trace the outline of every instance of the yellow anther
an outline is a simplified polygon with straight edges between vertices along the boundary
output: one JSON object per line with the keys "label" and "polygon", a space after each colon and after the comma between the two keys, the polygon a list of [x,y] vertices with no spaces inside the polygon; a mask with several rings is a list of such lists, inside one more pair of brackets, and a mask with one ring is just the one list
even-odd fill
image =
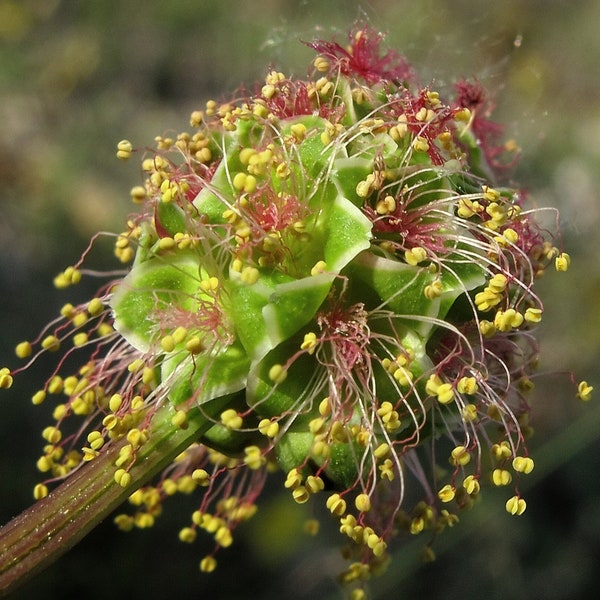
{"label": "yellow anther", "polygon": [[93,450],[99,450],[104,444],[104,439],[101,432],[94,430],[87,435],[87,440]]}
{"label": "yellow anther", "polygon": [[260,274],[258,270],[254,267],[247,266],[243,268],[240,275],[242,282],[247,283],[245,284],[251,285],[257,282],[259,278]]}
{"label": "yellow anther", "polygon": [[543,312],[542,309],[530,307],[526,309],[524,316],[525,321],[532,323],[538,323],[542,320],[542,316]]}
{"label": "yellow anther", "polygon": [[181,476],[177,481],[177,490],[179,493],[188,494],[192,493],[196,488],[196,484],[193,478],[189,475]]}
{"label": "yellow anther", "polygon": [[307,503],[310,495],[308,491],[304,486],[301,485],[293,489],[292,494],[293,499],[299,504]]}
{"label": "yellow anther", "polygon": [[480,213],[484,210],[482,205],[478,202],[463,198],[460,198],[458,204],[457,213],[461,218],[467,219],[475,215]]}
{"label": "yellow anther", "polygon": [[276,94],[277,90],[277,88],[272,84],[265,84],[261,89],[261,93],[264,98],[270,99]]}
{"label": "yellow anther", "polygon": [[325,486],[324,482],[322,478],[318,476],[309,475],[305,482],[305,486],[309,493],[315,494],[323,490]]}
{"label": "yellow anther", "polygon": [[390,195],[387,195],[381,200],[377,202],[375,209],[378,215],[387,215],[394,212],[396,209],[396,201],[394,197]]}
{"label": "yellow anther", "polygon": [[217,529],[214,536],[215,540],[219,546],[224,547],[229,547],[233,542],[233,537],[229,528],[225,526],[222,526]]}
{"label": "yellow anther", "polygon": [[55,444],[59,443],[62,438],[62,434],[60,430],[53,426],[47,426],[42,432],[42,437],[51,444]]}
{"label": "yellow anther", "polygon": [[302,475],[298,469],[293,469],[288,472],[286,477],[286,481],[284,482],[284,486],[289,489],[294,489],[298,487],[302,482]]}
{"label": "yellow anther", "polygon": [[371,508],[371,500],[369,495],[365,493],[360,493],[355,499],[355,505],[357,509],[361,512],[368,512]]}
{"label": "yellow anther", "polygon": [[519,237],[517,232],[511,228],[506,228],[502,233],[503,238],[510,244],[514,244],[518,241]]}
{"label": "yellow anther", "polygon": [[253,470],[257,470],[263,466],[266,462],[265,458],[262,454],[260,448],[254,445],[244,448],[245,455],[244,462],[249,468]]}
{"label": "yellow anther", "polygon": [[472,395],[477,393],[478,389],[478,385],[475,377],[462,377],[457,384],[457,391],[462,394],[467,394]]}
{"label": "yellow anther", "polygon": [[519,497],[515,495],[507,501],[505,506],[508,513],[512,515],[521,515],[525,512],[526,508],[526,503],[524,499]]}
{"label": "yellow anther", "polygon": [[18,358],[24,359],[30,356],[32,352],[32,347],[29,341],[25,341],[18,344],[15,349],[15,353]]}
{"label": "yellow anther", "polygon": [[11,374],[9,369],[5,367],[0,369],[0,389],[8,389],[12,386],[13,382],[13,378]]}
{"label": "yellow anther", "polygon": [[201,340],[198,336],[193,336],[186,341],[185,346],[186,350],[191,354],[199,354],[204,350],[204,346]]}
{"label": "yellow anther", "polygon": [[183,410],[178,410],[172,418],[171,422],[173,426],[179,429],[186,429],[188,425],[188,419],[187,412]]}
{"label": "yellow anther", "polygon": [[130,141],[126,140],[121,140],[117,145],[117,151],[116,155],[118,159],[125,160],[130,158],[133,150],[133,147]]}
{"label": "yellow anther", "polygon": [[319,414],[323,417],[328,417],[331,413],[331,402],[329,397],[325,397],[319,404],[318,411],[319,409]]}
{"label": "yellow anther", "polygon": [[226,427],[231,430],[239,430],[243,424],[243,420],[241,416],[233,409],[227,409],[221,413],[220,417],[222,424]]}
{"label": "yellow anther", "polygon": [[391,459],[387,458],[383,463],[384,464],[379,465],[380,475],[382,479],[386,479],[391,482],[395,477],[394,470],[394,465]]}
{"label": "yellow anther", "polygon": [[450,458],[450,463],[456,466],[464,466],[470,462],[471,457],[465,446],[459,445],[452,450]]}
{"label": "yellow anther", "polygon": [[328,497],[326,504],[327,509],[334,515],[340,517],[345,514],[347,506],[346,502],[337,492]]}
{"label": "yellow anther", "polygon": [[31,400],[34,405],[38,405],[42,404],[46,397],[46,392],[43,390],[39,390],[33,394]]}
{"label": "yellow anther", "polygon": [[306,350],[309,354],[313,354],[317,346],[317,337],[314,332],[310,332],[305,334],[303,342],[300,346],[302,350]]}
{"label": "yellow anther", "polygon": [[99,454],[99,452],[90,447],[84,447],[82,448],[82,452],[83,454],[82,459],[84,462],[88,462],[94,460]]}
{"label": "yellow anther", "polygon": [[115,471],[114,478],[115,482],[122,487],[127,487],[131,482],[131,475],[124,469],[120,468]]}
{"label": "yellow anther", "polygon": [[109,409],[114,413],[118,411],[122,404],[123,400],[122,396],[119,394],[114,393],[111,397],[109,401]]}
{"label": "yellow anther", "polygon": [[512,461],[512,465],[514,470],[521,473],[528,474],[532,472],[534,468],[534,461],[529,457],[516,456]]}
{"label": "yellow anther", "polygon": [[488,288],[483,291],[479,292],[475,295],[475,303],[477,307],[480,311],[484,312],[495,306],[500,303],[503,297],[499,293]]}
{"label": "yellow anther", "polygon": [[317,71],[322,72],[326,72],[329,70],[330,66],[330,61],[325,58],[321,56],[318,56],[313,62],[313,64]]}
{"label": "yellow anther", "polygon": [[356,194],[361,198],[367,198],[373,191],[379,187],[376,175],[372,173],[367,176],[367,178],[359,182],[356,187]]}
{"label": "yellow anther", "polygon": [[150,367],[146,366],[142,371],[142,382],[147,385],[149,385],[156,381],[156,374],[154,369]]}
{"label": "yellow anther", "polygon": [[578,385],[578,390],[577,397],[583,401],[588,402],[591,398],[592,392],[594,388],[585,381],[581,381]]}
{"label": "yellow anther", "polygon": [[136,450],[146,442],[148,437],[146,432],[136,428],[132,428],[134,429],[129,430],[126,436],[127,441],[128,441],[133,449]]}
{"label": "yellow anther", "polygon": [[320,274],[326,271],[327,267],[325,261],[321,260],[319,260],[312,268],[310,272],[311,275],[315,276]]}
{"label": "yellow anther", "polygon": [[492,482],[497,486],[505,486],[510,484],[512,480],[512,474],[507,470],[498,468],[493,470],[492,475]]}
{"label": "yellow anther", "polygon": [[216,291],[219,286],[219,281],[217,277],[212,276],[207,279],[203,279],[200,283],[200,287],[203,291],[207,292]]}
{"label": "yellow anther", "polygon": [[170,335],[165,335],[160,341],[160,345],[162,349],[163,350],[168,353],[173,351],[175,347],[175,342],[172,336]]}
{"label": "yellow anther", "polygon": [[508,458],[512,455],[512,451],[510,445],[507,441],[503,441],[500,443],[492,445],[491,450],[494,457],[497,461],[501,461]]}
{"label": "yellow anther", "polygon": [[324,433],[326,428],[326,422],[324,418],[320,417],[317,417],[312,419],[309,423],[309,428],[310,432],[314,435],[318,435]]}
{"label": "yellow anther", "polygon": [[192,478],[197,485],[204,487],[208,485],[210,481],[210,476],[208,472],[204,469],[198,468],[200,469],[195,469],[192,473]]}
{"label": "yellow anther", "polygon": [[467,108],[466,107],[459,110],[454,114],[454,118],[455,120],[463,123],[467,123],[470,121],[471,117],[471,111]]}
{"label": "yellow anther", "polygon": [[454,398],[454,391],[450,383],[442,383],[438,388],[436,393],[438,402],[442,404],[447,404],[451,402]]}
{"label": "yellow anther", "polygon": [[412,518],[409,525],[409,530],[412,535],[416,535],[420,533],[424,530],[425,526],[425,521],[423,517],[420,516]]}
{"label": "yellow anther", "polygon": [[497,332],[495,325],[491,321],[481,320],[479,325],[479,329],[484,337],[491,337]]}
{"label": "yellow anther", "polygon": [[197,534],[195,529],[191,527],[185,527],[180,530],[178,538],[185,543],[194,543]]}
{"label": "yellow anther", "polygon": [[427,152],[429,149],[429,144],[426,138],[422,136],[417,136],[412,142],[413,149],[417,152]]}
{"label": "yellow anther", "polygon": [[98,337],[102,337],[111,335],[114,331],[112,326],[108,323],[101,323],[97,329],[97,333]]}
{"label": "yellow anther", "polygon": [[555,259],[555,269],[559,272],[563,272],[567,271],[569,267],[571,262],[570,255],[562,251]]}
{"label": "yellow anther", "polygon": [[145,365],[143,360],[141,359],[136,359],[130,363],[127,368],[129,372],[134,373],[140,371]]}
{"label": "yellow anther", "polygon": [[277,178],[280,179],[286,179],[290,176],[291,172],[291,170],[288,164],[284,162],[281,162],[276,168],[275,173]]}
{"label": "yellow anther", "polygon": [[430,300],[433,300],[440,297],[444,291],[442,282],[438,278],[430,284],[425,287],[424,292],[425,297]]}
{"label": "yellow anther", "polygon": [[475,495],[479,493],[480,489],[480,485],[478,479],[473,475],[468,475],[463,481],[463,487],[467,493],[467,494],[471,495]]}
{"label": "yellow anther", "polygon": [[145,188],[142,186],[134,186],[130,191],[130,196],[132,201],[137,204],[141,203],[145,200],[147,196]]}
{"label": "yellow anther", "polygon": [[425,249],[421,247],[416,247],[405,251],[404,256],[406,262],[410,265],[415,266],[424,261],[427,257],[427,253]]}
{"label": "yellow anther", "polygon": [[63,380],[60,376],[56,375],[50,380],[48,384],[47,391],[52,394],[60,394],[63,390]]}
{"label": "yellow anther", "polygon": [[217,563],[216,559],[212,556],[206,556],[201,560],[199,565],[200,571],[207,573],[213,572],[217,568]]}
{"label": "yellow anther", "polygon": [[88,341],[88,334],[84,332],[76,333],[73,337],[73,342],[74,346],[79,347],[85,345]]}
{"label": "yellow anther", "polygon": [[43,484],[36,484],[34,488],[33,495],[35,500],[39,500],[48,496],[49,491],[47,486]]}
{"label": "yellow anther", "polygon": [[83,312],[79,312],[75,314],[74,314],[72,318],[72,322],[75,328],[79,327],[83,325],[88,322],[88,315],[87,315]]}
{"label": "yellow anther", "polygon": [[455,498],[456,492],[455,488],[451,484],[447,484],[441,488],[438,493],[438,496],[441,501],[445,503],[451,502]]}
{"label": "yellow anther", "polygon": [[295,141],[300,143],[306,136],[307,129],[305,125],[301,123],[296,123],[291,126],[290,129]]}
{"label": "yellow anther", "polygon": [[173,331],[171,335],[175,343],[178,344],[184,341],[184,340],[187,336],[187,331],[185,327],[181,326],[179,326]]}
{"label": "yellow anther", "polygon": [[54,467],[54,463],[51,457],[45,455],[40,457],[37,461],[36,466],[39,471],[43,473],[50,471]]}
{"label": "yellow anther", "polygon": [[508,278],[503,273],[496,273],[490,280],[487,287],[491,291],[497,293],[503,292],[506,288],[508,282]]}
{"label": "yellow anther", "polygon": [[93,317],[97,316],[102,313],[104,309],[104,305],[102,301],[98,298],[93,298],[87,305],[87,312]]}
{"label": "yellow anther", "polygon": [[57,351],[60,347],[60,341],[56,336],[52,335],[48,335],[42,340],[41,345],[44,349],[52,352]]}
{"label": "yellow anther", "polygon": [[238,191],[243,191],[245,186],[248,175],[243,172],[238,172],[234,177],[232,181],[233,187]]}
{"label": "yellow anther", "polygon": [[274,438],[278,435],[279,431],[279,425],[277,421],[273,421],[265,418],[260,421],[258,425],[259,432],[269,438]]}
{"label": "yellow anther", "polygon": [[195,128],[198,128],[203,123],[204,119],[204,112],[200,110],[196,110],[191,113],[190,118],[190,125]]}
{"label": "yellow anther", "polygon": [[500,197],[499,191],[486,185],[482,185],[483,198],[491,202],[496,202]]}
{"label": "yellow anther", "polygon": [[280,384],[284,382],[287,377],[287,370],[280,364],[274,364],[269,370],[268,374],[268,378],[276,384]]}
{"label": "yellow anther", "polygon": [[380,460],[385,458],[389,455],[391,450],[389,445],[384,442],[375,448],[374,453],[376,460]]}
{"label": "yellow anther", "polygon": [[167,251],[174,249],[177,245],[176,241],[171,237],[164,237],[159,240],[158,245],[160,250]]}
{"label": "yellow anther", "polygon": [[476,405],[470,403],[465,405],[461,411],[461,414],[464,420],[468,422],[474,422],[477,418],[477,409]]}
{"label": "yellow anther", "polygon": [[496,329],[503,332],[507,332],[514,328],[518,328],[523,323],[524,319],[523,315],[514,309],[510,308],[505,311],[498,310],[494,318],[494,325]]}

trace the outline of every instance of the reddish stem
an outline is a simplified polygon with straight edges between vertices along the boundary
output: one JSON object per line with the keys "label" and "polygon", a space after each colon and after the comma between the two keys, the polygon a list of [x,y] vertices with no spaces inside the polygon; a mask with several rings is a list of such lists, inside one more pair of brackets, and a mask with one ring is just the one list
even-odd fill
{"label": "reddish stem", "polygon": [[[185,430],[176,428],[170,424],[175,410],[170,406],[157,411],[152,420],[150,438],[140,449],[135,463],[130,470],[131,482],[126,488],[114,482],[115,460],[125,441],[115,444],[76,471],[61,485],[44,498],[26,510],[0,529],[0,597],[4,597],[63,555],[129,497],[131,493],[150,480],[213,424],[206,414],[196,410],[193,416],[189,414],[189,425]],[[222,403],[213,401],[214,407],[222,409]]]}

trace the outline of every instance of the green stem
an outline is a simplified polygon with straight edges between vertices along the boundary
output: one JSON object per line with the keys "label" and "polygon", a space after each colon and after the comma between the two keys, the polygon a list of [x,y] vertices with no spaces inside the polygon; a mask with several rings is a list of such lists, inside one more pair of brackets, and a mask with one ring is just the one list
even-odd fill
{"label": "green stem", "polygon": [[[49,495],[26,510],[0,529],[0,597],[6,596],[34,575],[48,566],[71,548],[129,497],[131,493],[146,483],[214,424],[206,413],[198,410],[188,414],[189,424],[186,429],[177,429],[170,424],[175,410],[170,406],[165,406],[156,412],[151,421],[149,439],[139,450],[136,461],[130,470],[131,482],[126,488],[114,482],[115,460],[125,440],[113,445],[72,474],[64,483],[54,490]],[[222,409],[223,402],[214,401],[209,403],[211,413]]]}

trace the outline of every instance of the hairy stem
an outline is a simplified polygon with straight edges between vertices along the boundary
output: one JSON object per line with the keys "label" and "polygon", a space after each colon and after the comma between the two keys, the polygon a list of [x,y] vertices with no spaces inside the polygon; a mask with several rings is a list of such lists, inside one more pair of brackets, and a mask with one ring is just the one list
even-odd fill
{"label": "hairy stem", "polygon": [[[66,481],[47,496],[26,510],[0,529],[0,597],[6,596],[34,575],[48,566],[70,549],[114,510],[133,492],[148,481],[213,425],[211,418],[203,411],[198,410],[188,413],[189,423],[187,429],[179,429],[170,425],[174,410],[171,406],[165,406],[153,416],[149,430],[151,434],[149,439],[139,450],[136,461],[130,470],[131,482],[127,487],[122,487],[114,481],[115,460],[125,441],[113,445],[72,474]],[[223,402],[214,401],[208,403],[211,413],[223,408]]]}

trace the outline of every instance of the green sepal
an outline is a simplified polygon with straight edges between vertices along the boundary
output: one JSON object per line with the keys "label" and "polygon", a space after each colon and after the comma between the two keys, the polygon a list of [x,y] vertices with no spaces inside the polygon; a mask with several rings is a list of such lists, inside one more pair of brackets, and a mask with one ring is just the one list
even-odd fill
{"label": "green sepal", "polygon": [[[375,291],[386,307],[391,310],[408,323],[410,328],[425,338],[436,324],[431,319],[443,319],[457,297],[466,291],[478,287],[486,280],[481,268],[464,261],[453,265],[454,273],[446,270],[439,275],[425,267],[410,265],[369,252],[363,252],[352,264],[349,269],[352,277],[356,277]],[[442,284],[442,296],[429,300],[425,295],[425,288],[439,278]]]}
{"label": "green sepal", "polygon": [[[252,414],[244,417],[244,421],[243,430],[231,430],[221,423],[217,421],[199,440],[199,442],[228,456],[242,456],[246,447],[252,445],[265,445],[266,438],[258,432],[257,428],[258,424],[254,415]],[[246,412],[245,395],[243,391],[224,397],[223,406],[223,410],[228,409],[232,409],[242,413]],[[218,400],[212,400],[211,405],[212,408],[212,403]]]}
{"label": "green sepal", "polygon": [[353,157],[343,157],[337,158],[334,162],[332,172],[332,179],[340,195],[350,200],[356,206],[361,207],[364,202],[364,198],[359,198],[356,193],[356,187],[362,181],[373,171],[373,160],[370,158],[351,156]]}
{"label": "green sepal", "polygon": [[157,323],[151,317],[159,311],[175,305],[185,311],[193,312],[198,303],[199,279],[198,256],[191,252],[181,253],[157,257],[135,265],[118,286],[111,299],[110,304],[115,316],[114,328],[135,348],[142,351],[147,351],[155,340],[151,339],[158,331]]}
{"label": "green sepal", "polygon": [[326,129],[327,121],[321,117],[313,115],[304,115],[300,117],[294,117],[281,122],[282,127],[281,132],[284,139],[288,137],[292,136],[292,126],[299,124],[305,125],[307,132],[306,138],[295,146],[291,156],[290,167],[294,170],[295,161],[294,152],[298,153],[301,171],[296,174],[303,178],[309,177],[308,185],[313,185],[313,179],[323,172],[332,153],[332,148],[324,145],[321,139],[321,133]]}
{"label": "green sepal", "polygon": [[269,378],[269,372],[272,366],[276,364],[282,365],[300,349],[302,338],[302,332],[288,340],[269,352],[262,360],[253,363],[248,378],[246,392],[246,402],[251,407],[262,417],[269,418],[282,416],[291,411],[300,413],[296,420],[306,425],[311,418],[310,413],[316,409],[315,384],[314,378],[319,377],[319,366],[314,356],[307,353],[303,353],[297,356],[288,371],[286,379],[280,383],[276,384]]}
{"label": "green sepal", "polygon": [[334,277],[328,274],[321,274],[296,280],[291,279],[283,283],[276,283],[282,278],[280,274],[274,273],[266,274],[262,273],[256,283],[249,285],[237,279],[233,279],[227,283],[231,303],[230,310],[238,337],[252,360],[259,360],[270,350],[291,336],[312,319],[328,294]]}
{"label": "green sepal", "polygon": [[173,352],[166,356],[161,365],[161,383],[168,386],[170,401],[176,405],[192,399],[196,404],[201,404],[218,397],[227,395],[241,390],[245,388],[250,365],[250,361],[244,349],[238,341],[215,353],[203,353],[192,355],[181,352]]}
{"label": "green sepal", "polygon": [[187,228],[185,215],[183,210],[174,202],[163,202],[161,201],[157,203],[155,217],[157,231],[162,230],[172,237],[177,233],[185,232]]}

